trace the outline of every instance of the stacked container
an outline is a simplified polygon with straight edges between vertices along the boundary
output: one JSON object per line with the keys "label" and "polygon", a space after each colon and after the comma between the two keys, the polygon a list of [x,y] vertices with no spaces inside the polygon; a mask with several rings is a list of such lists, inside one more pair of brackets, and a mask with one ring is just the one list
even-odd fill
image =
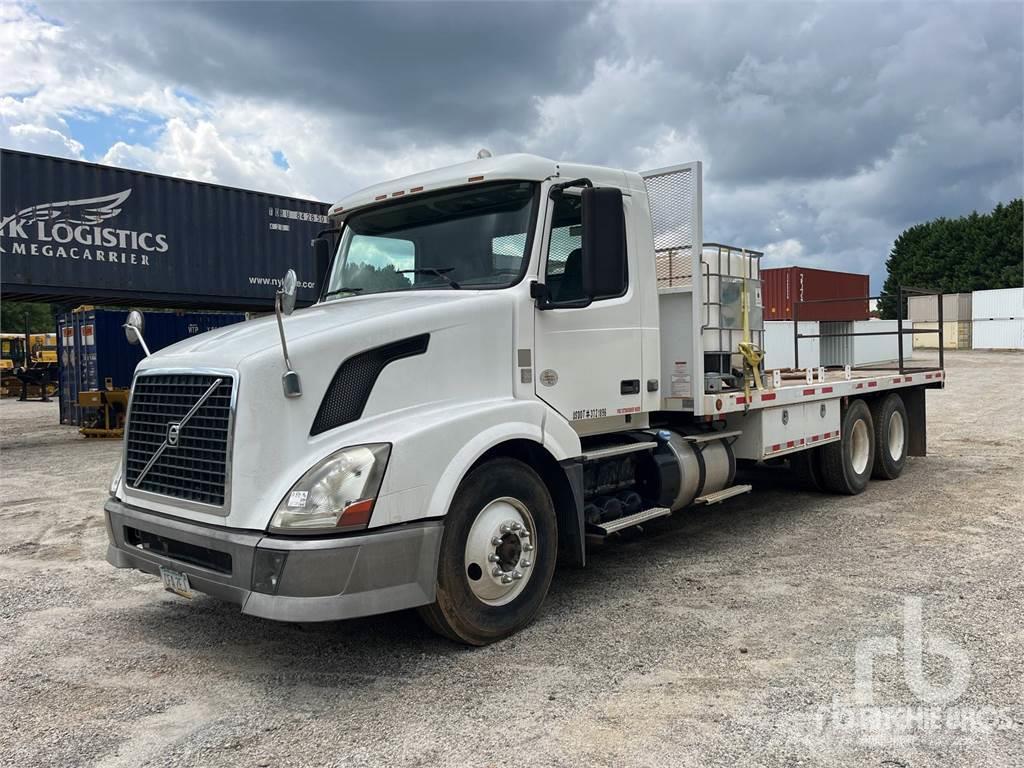
{"label": "stacked container", "polygon": [[869,275],[799,267],[761,269],[761,277],[764,289],[764,320],[794,320],[795,302],[815,302],[827,300],[827,303],[802,304],[797,311],[799,321],[846,321],[867,320],[869,316]]}
{"label": "stacked container", "polygon": [[[972,293],[959,293],[942,296],[943,338],[944,349],[972,349]],[[908,299],[908,318],[915,330],[938,330],[938,296],[913,296]],[[939,333],[914,333],[913,338],[913,348],[938,349]]]}
{"label": "stacked container", "polygon": [[[62,424],[81,425],[82,410],[78,405],[80,393],[92,390],[130,389],[136,366],[144,356],[141,346],[128,344],[123,328],[128,313],[124,311],[83,307],[58,317],[60,377],[60,418]],[[144,336],[151,353],[197,334],[245,320],[245,315],[238,313],[188,313],[149,311],[144,313]]]}
{"label": "stacked container", "polygon": [[1009,288],[974,292],[972,309],[973,327],[973,349],[1024,349],[1024,288]]}

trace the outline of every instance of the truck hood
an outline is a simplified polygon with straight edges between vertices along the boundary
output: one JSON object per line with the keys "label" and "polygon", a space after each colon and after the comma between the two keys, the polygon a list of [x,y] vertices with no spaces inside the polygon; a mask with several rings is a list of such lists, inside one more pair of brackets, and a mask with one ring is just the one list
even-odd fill
{"label": "truck hood", "polygon": [[[387,293],[362,297],[356,296],[328,302],[297,311],[284,319],[285,336],[294,363],[298,350],[318,346],[316,337],[325,335],[333,338],[366,335],[392,324],[388,318],[401,318],[402,326],[415,328],[417,323],[453,304],[482,299],[482,292],[442,290]],[[160,350],[141,362],[137,369],[214,367],[239,368],[248,358],[270,352],[281,358],[282,352],[276,318],[273,314],[213,330],[187,339]],[[431,329],[423,326],[420,332]]]}

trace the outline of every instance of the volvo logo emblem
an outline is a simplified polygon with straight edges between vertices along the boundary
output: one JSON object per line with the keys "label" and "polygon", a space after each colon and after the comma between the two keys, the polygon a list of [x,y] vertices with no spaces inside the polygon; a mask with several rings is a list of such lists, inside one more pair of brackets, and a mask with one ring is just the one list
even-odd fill
{"label": "volvo logo emblem", "polygon": [[168,445],[172,447],[177,446],[181,428],[179,423],[175,423],[168,423],[166,440]]}

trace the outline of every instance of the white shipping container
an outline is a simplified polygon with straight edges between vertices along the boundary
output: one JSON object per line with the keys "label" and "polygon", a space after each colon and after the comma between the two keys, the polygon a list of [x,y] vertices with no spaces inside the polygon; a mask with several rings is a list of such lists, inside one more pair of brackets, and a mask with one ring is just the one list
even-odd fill
{"label": "white shipping container", "polygon": [[973,339],[974,349],[1003,349],[1020,350],[1024,349],[1024,319],[996,319],[994,320],[975,320],[973,324]]}
{"label": "white shipping container", "polygon": [[[794,368],[794,330],[792,321],[766,321],[764,325],[765,331],[764,349],[765,353],[765,370]],[[801,368],[817,368],[820,364],[820,342],[818,338],[799,339],[799,364]],[[819,334],[819,325],[818,321],[800,321],[798,331],[802,334]]]}
{"label": "white shipping container", "polygon": [[[886,362],[895,362],[899,360],[899,341],[896,332],[899,323],[895,320],[869,320],[853,322],[855,333],[886,333],[892,335],[853,336],[853,357],[855,366],[862,366]],[[912,336],[904,333],[904,362],[912,358]],[[910,330],[910,323],[904,323],[904,330]]]}
{"label": "white shipping container", "polygon": [[982,291],[974,291],[972,299],[972,319],[977,320],[1010,319],[1024,318],[1024,287],[1018,288],[998,289]]}

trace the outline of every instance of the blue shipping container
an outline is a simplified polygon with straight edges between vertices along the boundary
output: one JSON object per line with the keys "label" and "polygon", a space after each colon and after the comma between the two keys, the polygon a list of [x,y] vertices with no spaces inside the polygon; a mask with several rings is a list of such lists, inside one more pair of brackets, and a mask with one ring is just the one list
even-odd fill
{"label": "blue shipping container", "polygon": [[[61,423],[81,425],[81,410],[77,404],[80,392],[94,390],[130,388],[136,367],[144,356],[141,346],[128,344],[123,328],[128,311],[101,309],[86,309],[63,314],[58,321],[60,337]],[[237,313],[185,313],[152,311],[144,313],[144,336],[151,353],[204,332],[245,320],[245,315]]]}

